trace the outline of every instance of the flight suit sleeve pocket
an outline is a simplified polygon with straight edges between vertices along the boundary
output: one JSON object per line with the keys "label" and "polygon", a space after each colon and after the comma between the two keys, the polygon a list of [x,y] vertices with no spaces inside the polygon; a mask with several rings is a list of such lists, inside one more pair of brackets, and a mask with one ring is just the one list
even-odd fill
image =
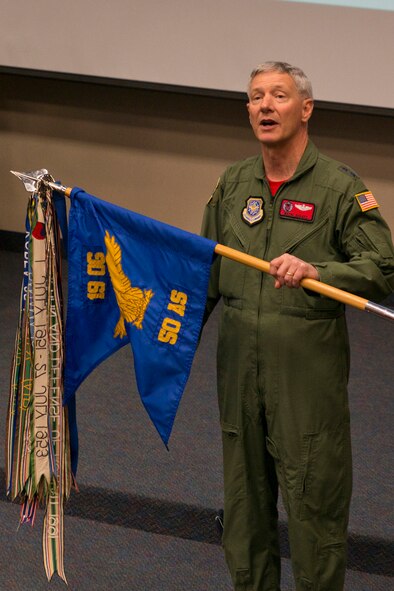
{"label": "flight suit sleeve pocket", "polygon": [[384,234],[382,233],[380,229],[374,221],[370,221],[360,226],[359,230],[355,235],[353,244],[357,245],[358,249],[362,248],[365,250],[370,250],[379,254],[383,258],[393,258],[394,254],[391,244],[383,239]]}

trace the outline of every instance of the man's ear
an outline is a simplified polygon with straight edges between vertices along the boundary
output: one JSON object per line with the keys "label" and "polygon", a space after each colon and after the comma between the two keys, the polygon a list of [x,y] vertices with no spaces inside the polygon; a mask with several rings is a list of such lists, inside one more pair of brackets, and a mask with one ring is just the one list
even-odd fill
{"label": "man's ear", "polygon": [[308,98],[303,100],[303,110],[302,121],[306,123],[310,118],[312,114],[314,106],[314,102],[312,98]]}
{"label": "man's ear", "polygon": [[248,112],[249,120],[250,122],[250,102],[247,102],[246,104],[246,108]]}

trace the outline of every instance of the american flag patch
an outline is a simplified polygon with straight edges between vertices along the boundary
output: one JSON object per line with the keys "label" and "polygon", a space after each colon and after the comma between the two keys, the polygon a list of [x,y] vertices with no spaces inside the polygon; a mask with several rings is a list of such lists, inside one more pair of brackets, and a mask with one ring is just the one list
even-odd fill
{"label": "american flag patch", "polygon": [[376,200],[373,195],[370,191],[364,191],[366,192],[359,193],[355,195],[355,196],[362,211],[367,211],[371,209],[379,207],[379,206]]}

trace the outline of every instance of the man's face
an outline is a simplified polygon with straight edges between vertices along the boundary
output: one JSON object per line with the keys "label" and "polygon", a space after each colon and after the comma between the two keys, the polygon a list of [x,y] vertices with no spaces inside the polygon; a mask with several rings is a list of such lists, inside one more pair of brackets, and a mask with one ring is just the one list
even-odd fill
{"label": "man's face", "polygon": [[303,98],[299,93],[291,76],[287,73],[271,72],[257,74],[252,80],[250,86],[248,109],[250,122],[257,139],[265,146],[277,146],[284,145],[302,135],[306,128],[306,124],[312,113],[313,105],[313,100]]}

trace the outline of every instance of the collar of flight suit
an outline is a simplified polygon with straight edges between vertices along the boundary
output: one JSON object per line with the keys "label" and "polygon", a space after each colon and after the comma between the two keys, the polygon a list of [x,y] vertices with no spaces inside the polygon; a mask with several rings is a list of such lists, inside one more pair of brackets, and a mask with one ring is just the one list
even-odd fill
{"label": "collar of flight suit", "polygon": [[[294,174],[289,181],[291,181],[301,176],[309,170],[314,167],[318,159],[319,151],[311,140],[309,140],[307,145],[300,161]],[[254,173],[257,178],[263,180],[267,179],[264,167],[263,159],[260,156],[256,161],[254,168]]]}

